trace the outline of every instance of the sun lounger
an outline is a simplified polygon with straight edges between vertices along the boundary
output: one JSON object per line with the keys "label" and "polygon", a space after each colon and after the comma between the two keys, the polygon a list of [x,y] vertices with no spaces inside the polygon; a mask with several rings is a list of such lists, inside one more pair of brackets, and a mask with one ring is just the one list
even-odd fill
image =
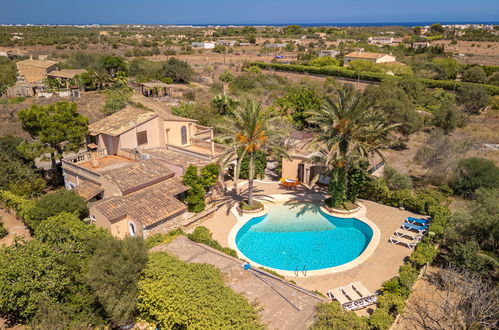
{"label": "sun lounger", "polygon": [[349,284],[348,286],[344,286],[340,288],[350,299],[350,300],[354,301],[358,300],[363,297],[357,293]]}
{"label": "sun lounger", "polygon": [[336,289],[329,290],[327,293],[328,298],[332,300],[336,300],[340,303],[342,307],[348,310],[352,310],[356,308],[356,306],[348,297],[344,295],[340,288],[334,288]]}
{"label": "sun lounger", "polygon": [[377,297],[376,295],[371,293],[360,281],[357,281],[351,284],[351,285],[364,299],[370,303],[374,303],[377,301]]}
{"label": "sun lounger", "polygon": [[427,224],[423,226],[407,223],[404,222],[401,227],[406,230],[411,230],[416,231],[420,233],[422,233],[428,229],[428,224]]}
{"label": "sun lounger", "polygon": [[426,230],[421,233],[416,233],[412,231],[401,228],[400,228],[393,234],[396,236],[401,237],[405,237],[410,238],[414,240],[421,240],[423,237]]}
{"label": "sun lounger", "polygon": [[392,235],[389,240],[391,243],[396,244],[400,243],[401,244],[405,245],[411,249],[412,250],[414,250],[416,246],[420,241],[421,240],[410,239],[405,237],[401,237],[394,235]]}
{"label": "sun lounger", "polygon": [[406,217],[406,222],[411,224],[420,225],[425,225],[429,224],[430,220],[431,219],[425,219],[412,217],[408,217],[407,219]]}

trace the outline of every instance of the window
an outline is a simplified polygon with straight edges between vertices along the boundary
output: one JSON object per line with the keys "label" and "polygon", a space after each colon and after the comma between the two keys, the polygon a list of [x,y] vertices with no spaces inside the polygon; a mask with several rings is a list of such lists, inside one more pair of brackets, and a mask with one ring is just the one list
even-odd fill
{"label": "window", "polygon": [[182,126],[181,129],[181,144],[183,145],[187,144],[187,130],[186,126]]}
{"label": "window", "polygon": [[131,237],[135,237],[136,235],[136,231],[134,223],[130,222],[128,223],[129,225],[129,232]]}
{"label": "window", "polygon": [[148,143],[147,135],[147,131],[139,131],[141,132],[137,132],[137,144],[139,145],[143,145]]}

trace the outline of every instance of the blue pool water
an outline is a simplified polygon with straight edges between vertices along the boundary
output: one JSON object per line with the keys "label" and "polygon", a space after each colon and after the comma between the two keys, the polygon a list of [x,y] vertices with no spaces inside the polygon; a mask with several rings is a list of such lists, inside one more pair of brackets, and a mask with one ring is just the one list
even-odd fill
{"label": "blue pool water", "polygon": [[248,258],[256,263],[270,268],[293,271],[297,268],[301,271],[305,266],[307,270],[315,270],[338,266],[349,262],[358,257],[368,245],[372,237],[373,232],[370,226],[356,218],[337,218],[323,213],[317,205],[310,203],[295,205],[270,205],[268,215],[256,217],[247,222],[238,232],[236,236],[236,243],[239,250]]}

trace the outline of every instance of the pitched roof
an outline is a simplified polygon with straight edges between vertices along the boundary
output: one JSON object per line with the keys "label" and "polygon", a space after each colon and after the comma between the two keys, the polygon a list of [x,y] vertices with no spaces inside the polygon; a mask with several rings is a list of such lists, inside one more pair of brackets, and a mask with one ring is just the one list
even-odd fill
{"label": "pitched roof", "polygon": [[127,166],[102,172],[102,176],[117,186],[121,191],[123,195],[129,194],[131,193],[173,177],[174,173],[168,168],[168,164],[162,160],[150,158]]}
{"label": "pitched roof", "polygon": [[98,184],[93,183],[88,181],[85,181],[78,185],[74,190],[76,193],[82,197],[87,201],[91,199],[100,193],[104,191],[104,189]]}
{"label": "pitched roof", "polygon": [[53,71],[47,74],[47,76],[59,78],[63,78],[70,79],[74,78],[75,76],[83,73],[87,71],[83,69],[65,69],[61,70]]}
{"label": "pitched roof", "polygon": [[170,216],[187,210],[187,206],[172,196],[188,189],[176,178],[170,178],[158,184],[136,192],[126,196],[117,196],[105,199],[93,205],[112,222],[125,216],[128,216],[139,222],[145,227],[150,226]]}
{"label": "pitched roof", "polygon": [[346,57],[363,58],[370,59],[376,59],[384,56],[389,54],[381,53],[362,52],[352,52],[346,55],[344,56]]}
{"label": "pitched roof", "polygon": [[131,106],[127,106],[126,108],[102,119],[90,125],[89,126],[89,132],[95,134],[102,133],[113,136],[117,136],[135,127],[135,125],[139,125],[152,119],[159,116],[153,111],[152,111]]}
{"label": "pitched roof", "polygon": [[27,60],[20,61],[16,63],[17,67],[26,67],[26,66],[42,68],[48,68],[52,66],[57,64],[57,62],[53,61],[46,60],[42,60],[26,59]]}

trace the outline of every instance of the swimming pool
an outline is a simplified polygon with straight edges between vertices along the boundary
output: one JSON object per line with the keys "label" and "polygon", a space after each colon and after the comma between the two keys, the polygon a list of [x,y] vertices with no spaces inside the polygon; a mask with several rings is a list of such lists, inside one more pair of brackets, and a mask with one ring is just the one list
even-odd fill
{"label": "swimming pool", "polygon": [[309,203],[295,205],[277,204],[267,206],[269,210],[268,214],[252,218],[241,227],[237,233],[235,240],[238,249],[245,257],[258,264],[267,267],[280,270],[291,271],[306,269],[308,271],[329,268],[343,265],[357,258],[368,246],[373,236],[373,230],[368,224],[355,218],[338,218],[322,212],[318,204]]}

